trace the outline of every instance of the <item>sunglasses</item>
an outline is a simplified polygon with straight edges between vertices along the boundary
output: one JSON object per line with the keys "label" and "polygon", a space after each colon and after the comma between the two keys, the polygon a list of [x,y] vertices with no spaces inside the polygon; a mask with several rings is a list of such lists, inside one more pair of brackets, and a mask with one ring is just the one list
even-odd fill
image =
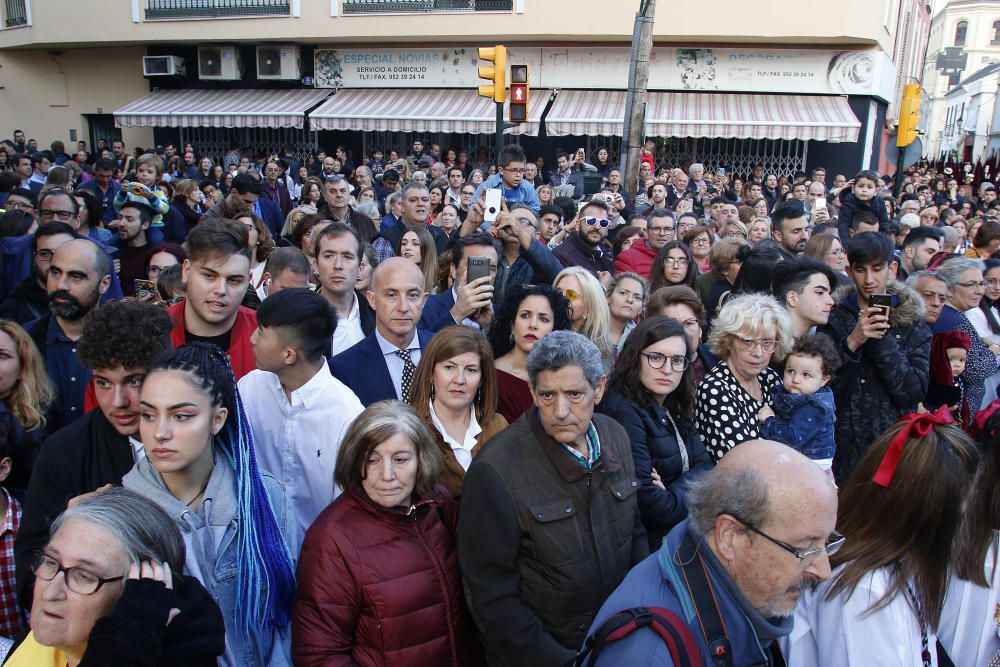
{"label": "sunglasses", "polygon": [[566,299],[570,302],[574,302],[580,298],[580,294],[576,290],[572,289],[566,289],[564,290],[559,290]]}
{"label": "sunglasses", "polygon": [[607,228],[610,224],[610,220],[606,219],[599,219],[595,217],[586,217],[582,220],[589,226],[593,226],[599,224],[603,228]]}

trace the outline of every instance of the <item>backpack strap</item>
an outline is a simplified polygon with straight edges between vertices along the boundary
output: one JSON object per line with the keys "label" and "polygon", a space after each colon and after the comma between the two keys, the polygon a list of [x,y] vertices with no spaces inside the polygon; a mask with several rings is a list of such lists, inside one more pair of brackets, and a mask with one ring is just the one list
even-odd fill
{"label": "backpack strap", "polygon": [[594,664],[606,645],[624,638],[640,628],[648,627],[658,634],[667,646],[674,667],[704,667],[697,641],[687,625],[679,616],[663,608],[653,607],[637,607],[620,612],[606,620],[587,640],[583,649],[572,663],[577,667],[581,667],[587,663]]}
{"label": "backpack strap", "polygon": [[732,667],[733,661],[731,646],[715,593],[697,545],[688,533],[686,534],[677,552],[677,556],[684,581],[691,599],[695,606],[700,627],[714,667]]}

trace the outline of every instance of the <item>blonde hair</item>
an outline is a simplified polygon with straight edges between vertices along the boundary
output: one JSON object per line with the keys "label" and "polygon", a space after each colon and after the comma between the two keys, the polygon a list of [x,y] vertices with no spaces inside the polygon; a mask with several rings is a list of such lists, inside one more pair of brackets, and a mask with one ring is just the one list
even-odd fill
{"label": "blonde hair", "polygon": [[162,160],[154,154],[150,153],[146,153],[137,158],[135,165],[136,169],[140,165],[152,166],[155,171],[157,181],[163,174],[164,165]]}
{"label": "blonde hair", "polygon": [[585,301],[588,311],[579,332],[595,343],[604,355],[606,362],[610,363],[610,356],[612,347],[610,343],[610,311],[602,285],[594,275],[585,269],[576,266],[564,268],[553,280],[553,287],[557,286],[562,278],[569,276],[576,278],[581,287],[580,298]]}
{"label": "blonde hair", "polygon": [[0,319],[0,330],[6,333],[13,339],[21,367],[19,379],[15,383],[9,396],[4,400],[10,412],[27,432],[45,425],[44,412],[54,399],[54,388],[44,365],[41,355],[31,338],[23,328],[13,321]]}
{"label": "blonde hair", "polygon": [[735,296],[727,300],[713,323],[709,341],[711,352],[722,360],[728,359],[732,351],[734,339],[738,337],[756,338],[773,336],[777,343],[773,357],[781,361],[787,354],[793,345],[792,325],[789,313],[772,296],[762,293],[748,293]]}

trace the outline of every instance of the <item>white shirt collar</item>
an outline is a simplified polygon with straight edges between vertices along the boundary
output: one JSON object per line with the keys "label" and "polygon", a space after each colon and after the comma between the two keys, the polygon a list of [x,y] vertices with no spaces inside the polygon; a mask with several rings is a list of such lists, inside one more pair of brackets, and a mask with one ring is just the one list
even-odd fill
{"label": "white shirt collar", "polygon": [[[396,350],[402,349],[385,339],[381,334],[376,326],[375,333],[375,337],[380,349],[384,356],[395,354]],[[411,350],[420,350],[421,348],[418,335],[416,330],[414,330],[412,338],[406,349]]]}
{"label": "white shirt collar", "polygon": [[459,443],[448,434],[443,424],[436,414],[433,404],[433,399],[430,402],[430,414],[433,424],[447,444],[453,449],[459,448],[471,451],[477,444],[476,437],[483,431],[476,417],[474,405],[470,406],[471,413],[469,426],[463,438],[464,442]]}
{"label": "white shirt collar", "polygon": [[353,304],[347,316],[346,317],[339,312],[337,313],[338,320],[354,321],[360,318],[359,305],[359,299],[356,291],[353,295]]}
{"label": "white shirt collar", "polygon": [[[310,408],[317,401],[321,398],[327,387],[334,380],[325,359],[318,370],[310,380],[291,393],[290,405],[294,406],[300,404],[306,408]],[[288,400],[277,374],[271,373],[274,388],[281,397]]]}

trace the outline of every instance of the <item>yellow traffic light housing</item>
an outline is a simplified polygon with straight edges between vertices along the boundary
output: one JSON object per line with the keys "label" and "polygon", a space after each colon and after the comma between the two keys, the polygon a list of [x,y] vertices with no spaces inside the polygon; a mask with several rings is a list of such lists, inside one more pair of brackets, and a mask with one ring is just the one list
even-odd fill
{"label": "yellow traffic light housing", "polygon": [[478,55],[481,60],[492,62],[493,66],[479,66],[478,71],[478,77],[492,82],[478,86],[478,92],[480,96],[491,98],[498,103],[504,103],[506,99],[507,48],[501,45],[491,47],[483,47],[478,49]]}
{"label": "yellow traffic light housing", "polygon": [[921,102],[921,85],[914,83],[905,85],[900,105],[896,145],[901,148],[908,146],[917,138],[919,133],[917,128],[919,121],[919,114]]}
{"label": "yellow traffic light housing", "polygon": [[510,69],[509,119],[510,123],[522,123],[527,122],[528,118],[529,85],[527,65],[512,65]]}

